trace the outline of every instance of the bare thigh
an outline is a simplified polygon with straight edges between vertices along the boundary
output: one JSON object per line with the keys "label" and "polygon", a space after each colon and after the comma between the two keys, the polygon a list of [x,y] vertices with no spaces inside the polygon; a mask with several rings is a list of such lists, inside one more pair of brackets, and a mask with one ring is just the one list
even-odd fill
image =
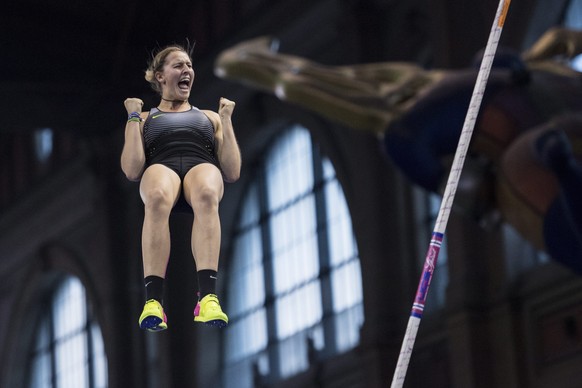
{"label": "bare thigh", "polygon": [[177,201],[180,195],[181,183],[179,176],[171,169],[160,164],[153,164],[146,169],[142,177],[140,185],[140,195],[145,205],[154,200],[161,200],[165,203],[169,203],[173,207]]}
{"label": "bare thigh", "polygon": [[224,184],[221,172],[217,167],[209,163],[202,163],[192,168],[184,177],[183,188],[185,198],[189,205],[195,208],[195,204],[191,202],[199,199],[203,196],[208,195],[215,196],[216,200],[219,202],[222,198],[224,190]]}

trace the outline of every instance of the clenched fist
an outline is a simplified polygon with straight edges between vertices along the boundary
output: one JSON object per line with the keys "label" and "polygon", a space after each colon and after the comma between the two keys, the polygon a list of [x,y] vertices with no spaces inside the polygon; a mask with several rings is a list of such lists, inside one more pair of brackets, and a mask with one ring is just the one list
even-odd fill
{"label": "clenched fist", "polygon": [[144,104],[142,100],[138,98],[128,98],[124,101],[124,105],[126,109],[128,114],[135,112],[141,113],[143,105]]}
{"label": "clenched fist", "polygon": [[219,106],[219,110],[218,112],[221,118],[229,118],[231,117],[234,110],[235,104],[236,103],[223,97],[221,97]]}

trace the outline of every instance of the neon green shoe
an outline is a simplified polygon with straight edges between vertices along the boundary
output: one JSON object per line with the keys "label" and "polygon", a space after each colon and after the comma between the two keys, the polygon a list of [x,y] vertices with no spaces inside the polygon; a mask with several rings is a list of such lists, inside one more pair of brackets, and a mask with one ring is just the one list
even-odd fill
{"label": "neon green shoe", "polygon": [[160,331],[167,329],[167,318],[160,303],[154,299],[150,299],[145,303],[143,311],[139,319],[139,325],[141,329],[146,330],[153,332]]}
{"label": "neon green shoe", "polygon": [[208,294],[198,302],[194,311],[194,321],[204,323],[207,325],[213,326],[221,328],[227,326],[228,322],[228,317],[222,310],[217,296],[213,294]]}

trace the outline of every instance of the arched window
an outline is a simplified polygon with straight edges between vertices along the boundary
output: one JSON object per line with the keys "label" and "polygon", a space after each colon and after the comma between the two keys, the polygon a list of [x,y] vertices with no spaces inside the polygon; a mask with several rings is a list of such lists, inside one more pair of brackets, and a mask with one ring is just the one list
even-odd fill
{"label": "arched window", "polygon": [[30,388],[106,388],[108,379],[107,365],[101,332],[99,327],[93,316],[90,305],[87,300],[85,289],[78,278],[66,275],[58,284],[51,295],[44,301],[37,327],[32,351],[29,360],[30,379],[27,385]]}
{"label": "arched window", "polygon": [[307,369],[312,359],[322,359],[350,350],[359,343],[359,331],[363,322],[362,289],[359,255],[352,229],[350,216],[343,192],[330,161],[319,153],[306,129],[295,126],[278,139],[269,150],[244,198],[236,232],[228,271],[227,309],[230,319],[229,327],[224,331],[224,386],[242,388],[252,386],[253,379],[259,378],[274,381],[294,375]]}

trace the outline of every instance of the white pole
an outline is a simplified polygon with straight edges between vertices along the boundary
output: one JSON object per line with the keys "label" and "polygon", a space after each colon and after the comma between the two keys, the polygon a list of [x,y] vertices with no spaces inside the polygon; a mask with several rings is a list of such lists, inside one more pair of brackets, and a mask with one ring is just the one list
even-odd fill
{"label": "white pole", "polygon": [[441,245],[465,159],[484,93],[508,10],[511,0],[500,0],[496,16],[489,37],[468,110],[458,144],[435,225],[415,298],[392,381],[391,388],[399,388],[403,386],[418,330],[422,316],[429,287],[436,265]]}

